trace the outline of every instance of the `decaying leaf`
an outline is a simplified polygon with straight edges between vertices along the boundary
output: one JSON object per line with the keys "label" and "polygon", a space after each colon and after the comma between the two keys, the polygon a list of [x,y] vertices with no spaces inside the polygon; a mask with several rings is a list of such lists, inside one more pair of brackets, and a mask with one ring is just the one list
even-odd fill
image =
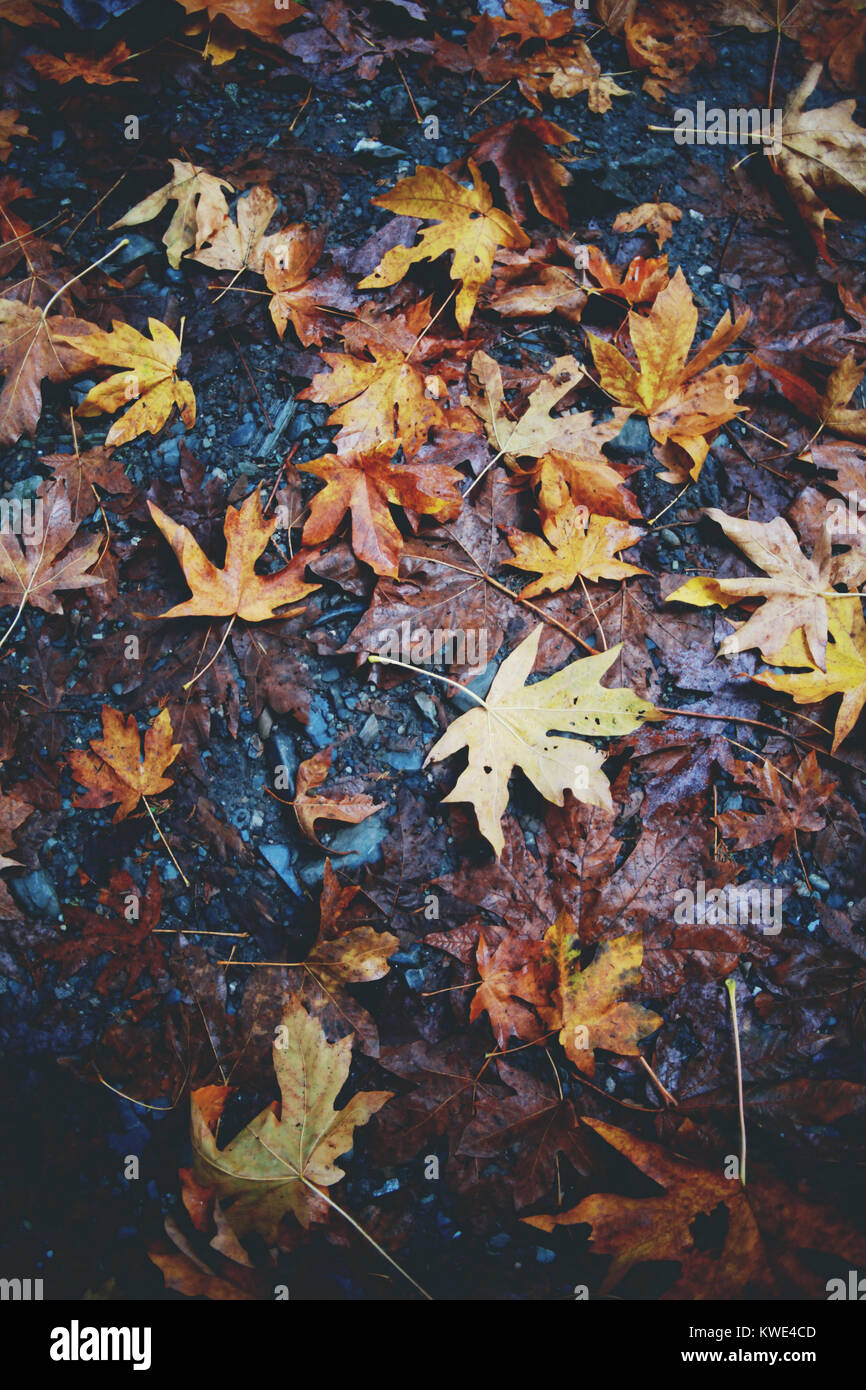
{"label": "decaying leaf", "polygon": [[178,204],[163,238],[170,265],[177,270],[183,254],[191,248],[199,248],[212,237],[229,214],[223,190],[232,192],[232,185],[224,179],[212,175],[188,162],[170,158],[173,173],[171,180],[137,204],[112,226],[112,230],[120,227],[140,225],[157,217],[170,200]]}
{"label": "decaying leaf", "polygon": [[345,792],[341,795],[319,796],[311,794],[327,779],[333,754],[333,746],[321,750],[301,763],[298,770],[293,805],[300,829],[308,839],[317,845],[316,824],[320,819],[353,824],[359,823],[383,808],[384,803],[377,803],[368,795],[355,792]]}

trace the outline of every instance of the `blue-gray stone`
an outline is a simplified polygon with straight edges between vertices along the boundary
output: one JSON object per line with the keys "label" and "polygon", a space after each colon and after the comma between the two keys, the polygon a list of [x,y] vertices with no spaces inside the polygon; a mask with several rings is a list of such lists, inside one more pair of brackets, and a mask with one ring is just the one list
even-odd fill
{"label": "blue-gray stone", "polygon": [[10,881],[9,886],[13,897],[20,908],[32,917],[50,921],[57,921],[62,919],[60,904],[52,883],[43,870],[39,869]]}

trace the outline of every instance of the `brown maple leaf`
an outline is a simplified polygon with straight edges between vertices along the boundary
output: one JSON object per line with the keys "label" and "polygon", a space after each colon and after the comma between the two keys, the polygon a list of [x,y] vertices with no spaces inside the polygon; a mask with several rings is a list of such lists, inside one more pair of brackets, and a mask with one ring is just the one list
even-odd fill
{"label": "brown maple leaf", "polygon": [[142,974],[149,974],[155,982],[167,975],[167,964],[161,939],[153,934],[161,915],[162,891],[155,867],[150,874],[145,892],[141,894],[132,876],[126,871],[112,873],[109,887],[100,891],[99,901],[109,912],[99,913],[77,905],[66,905],[64,912],[65,923],[80,930],[77,935],[63,933],[62,938],[41,943],[40,949],[45,958],[60,964],[60,979],[66,979],[75,974],[87,963],[107,956],[108,960],[93,983],[97,991],[104,996],[120,977],[125,977],[123,995],[130,996]]}
{"label": "brown maple leaf", "polygon": [[238,509],[228,508],[224,524],[226,547],[225,565],[220,569],[208,559],[187,527],[177,524],[149,500],[150,515],[178,556],[193,597],[167,610],[163,617],[209,616],[230,617],[238,616],[250,622],[261,622],[273,618],[277,609],[294,602],[321,586],[304,581],[304,573],[311,556],[302,551],[280,570],[266,576],[256,573],[255,566],[264,552],[278,524],[276,515],[266,520],[263,515],[259,489],[254,489]]}
{"label": "brown maple leaf", "polygon": [[461,476],[456,470],[444,465],[413,460],[400,464],[392,463],[393,447],[386,445],[361,456],[329,454],[300,466],[302,471],[308,472],[325,482],[325,487],[313,497],[303,533],[304,544],[317,545],[332,536],[347,512],[351,513],[353,550],[358,558],[369,564],[376,574],[397,576],[403,539],[391,515],[390,506],[399,505],[416,514],[432,515],[444,521],[455,519],[463,502],[460,488]]}
{"label": "brown maple leaf", "polygon": [[[604,1192],[592,1194],[568,1212],[522,1218],[530,1225],[548,1233],[558,1227],[587,1224],[592,1228],[590,1249],[613,1257],[598,1291],[603,1296],[612,1292],[635,1266],[647,1261],[672,1261],[680,1268],[661,1296],[665,1299],[731,1299],[779,1297],[779,1278],[788,1287],[792,1281],[802,1297],[826,1298],[824,1275],[818,1275],[799,1251],[827,1251],[855,1266],[866,1261],[866,1239],[833,1209],[812,1202],[763,1173],[744,1186],[738,1177],[724,1177],[717,1168],[706,1169],[661,1147],[602,1121],[584,1118],[583,1122],[664,1191],[660,1194],[637,1198]],[[711,1239],[701,1238],[700,1220],[721,1209],[727,1218]],[[796,1251],[791,1251],[791,1232],[797,1232]]]}
{"label": "brown maple leaf", "polygon": [[16,109],[8,109],[0,111],[0,161],[7,162],[13,150],[13,138],[36,138],[29,135],[28,129],[25,125],[17,123],[20,112]]}
{"label": "brown maple leaf", "polygon": [[113,451],[100,446],[75,454],[54,454],[44,455],[41,460],[42,464],[52,469],[55,478],[64,482],[69,500],[73,519],[78,520],[92,514],[96,500],[95,489],[99,488],[115,496],[128,496],[138,491],[125,472],[121,460],[113,456]]}
{"label": "brown maple leaf", "polygon": [[472,999],[469,1021],[473,1021],[486,1011],[499,1047],[505,1050],[512,1035],[525,1042],[537,1040],[544,1032],[537,1014],[529,1006],[542,1007],[549,1002],[550,980],[545,980],[543,943],[518,936],[507,936],[494,947],[489,945],[482,931],[477,948],[477,964],[481,982]]}
{"label": "brown maple leaf", "polygon": [[311,794],[326,781],[333,755],[333,745],[316,751],[312,757],[300,763],[297,774],[293,807],[302,833],[315,844],[319,844],[316,834],[316,823],[320,820],[337,821],[350,824],[358,824],[383,808],[385,803],[376,803],[367,794],[346,790],[337,796],[335,787],[331,795],[319,796]]}
{"label": "brown maple leaf", "polygon": [[667,256],[663,255],[656,258],[634,257],[626,268],[613,267],[596,247],[589,246],[587,258],[587,269],[605,293],[624,299],[630,305],[652,303],[669,282]]}
{"label": "brown maple leaf", "polygon": [[728,811],[713,817],[726,839],[730,839],[737,850],[748,849],[773,840],[773,864],[777,867],[790,853],[795,843],[798,830],[819,831],[827,822],[821,808],[838,785],[835,781],[824,778],[814,752],[810,752],[796,770],[792,779],[786,778],[784,785],[776,767],[766,760],[760,766],[739,764],[739,778],[749,786],[750,793],[769,803],[768,809],[759,815],[743,811]]}
{"label": "brown maple leaf", "polygon": [[31,436],[35,433],[42,409],[41,381],[61,382],[87,369],[87,359],[77,347],[78,337],[85,329],[94,327],[80,320],[56,316],[46,316],[43,311],[17,300],[3,298],[0,302],[0,370],[7,376],[0,397],[0,444],[13,444],[23,433]]}
{"label": "brown maple leaf", "polygon": [[683,215],[682,210],[669,202],[646,202],[629,211],[620,213],[613,223],[613,231],[622,234],[631,233],[642,227],[646,227],[648,234],[654,237],[660,248],[671,237],[675,224],[681,220]]}
{"label": "brown maple leaf", "polygon": [[548,153],[546,146],[561,147],[577,139],[573,134],[541,117],[511,121],[471,136],[478,165],[489,162],[495,165],[511,216],[522,222],[528,215],[527,201],[523,189],[527,188],[539,213],[560,226],[568,227],[568,215],[561,189],[571,182],[571,175],[561,162]]}
{"label": "brown maple leaf", "polygon": [[174,784],[164,773],[181,750],[181,744],[172,744],[173,731],[168,710],[162,710],[145,733],[143,758],[138,726],[133,715],[127,716],[107,705],[102,706],[103,738],[90,740],[90,751],[73,749],[65,755],[75,778],[86,790],[73,798],[73,805],[80,808],[101,808],[117,802],[113,824],[125,819],[143,798],[157,795]]}
{"label": "brown maple leaf", "polygon": [[689,73],[700,63],[711,64],[716,56],[709,37],[710,31],[707,21],[682,0],[657,0],[652,9],[639,7],[636,14],[629,14],[624,25],[626,47],[630,63],[637,68],[649,68],[651,76],[644,81],[643,88],[654,99],[664,103],[669,92],[681,87]]}
{"label": "brown maple leaf", "polygon": [[11,531],[0,531],[0,603],[22,607],[27,603],[48,613],[62,613],[59,591],[76,590],[104,584],[103,579],[88,572],[97,561],[103,542],[102,535],[96,535],[71,548],[80,521],[75,517],[65,482],[59,481],[41,483],[32,506],[33,529],[23,529],[21,539]]}
{"label": "brown maple leaf", "polygon": [[358,298],[343,276],[333,271],[311,278],[311,271],[321,257],[325,239],[324,228],[312,228],[305,223],[290,225],[270,239],[265,252],[263,274],[272,295],[268,308],[279,337],[283,338],[290,320],[300,341],[305,346],[322,341],[323,336],[333,329],[334,318],[322,306],[338,309],[344,313],[355,310]]}
{"label": "brown maple leaf", "polygon": [[134,82],[139,80],[133,76],[120,76],[114,70],[133,56],[125,42],[121,40],[107,53],[100,57],[66,52],[62,59],[47,53],[29,54],[25,55],[40,77],[63,85],[78,78],[90,85],[108,86],[121,82]]}

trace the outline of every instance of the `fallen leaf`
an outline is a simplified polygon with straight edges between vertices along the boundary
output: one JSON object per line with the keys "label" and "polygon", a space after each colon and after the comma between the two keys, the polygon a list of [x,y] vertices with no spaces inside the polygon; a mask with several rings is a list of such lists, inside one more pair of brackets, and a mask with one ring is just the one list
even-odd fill
{"label": "fallen leaf", "polygon": [[13,150],[13,138],[31,138],[27,127],[18,123],[18,117],[20,113],[17,109],[8,109],[0,111],[0,161],[7,162]]}
{"label": "fallen leaf", "polygon": [[352,1058],[352,1036],[328,1044],[320,1024],[294,998],[288,1005],[273,1048],[273,1062],[281,1099],[265,1108],[225,1148],[219,1149],[214,1135],[228,1094],[228,1087],[209,1087],[191,1093],[191,1132],[197,1178],[222,1198],[230,1225],[241,1239],[254,1232],[274,1246],[283,1218],[291,1212],[306,1227],[319,1207],[318,1190],[330,1188],[345,1175],[335,1160],[352,1148],[354,1131],[378,1112],[394,1093],[386,1091],[356,1092],[340,1112],[333,1106],[348,1077]]}
{"label": "fallen leaf", "polygon": [[169,418],[175,405],[188,429],[193,427],[196,416],[196,403],[191,383],[178,378],[176,369],[181,353],[181,345],[174,333],[164,324],[153,318],[148,318],[149,339],[128,324],[115,320],[110,333],[90,325],[72,335],[65,329],[54,330],[55,341],[75,349],[86,370],[99,366],[115,365],[124,368],[90,390],[78,409],[79,416],[91,416],[103,412],[112,413],[131,401],[132,405],[110,428],[104,444],[109,448],[128,442],[144,432],[157,434]]}
{"label": "fallen leaf", "polygon": [[164,773],[181,750],[181,744],[172,744],[173,731],[168,710],[163,710],[146,730],[142,757],[139,729],[133,715],[127,716],[107,705],[102,706],[103,738],[90,740],[90,751],[74,749],[65,754],[75,780],[87,790],[73,797],[73,805],[79,808],[101,808],[117,802],[114,824],[126,818],[142,799],[157,795],[174,784]]}
{"label": "fallen leaf", "polygon": [[793,672],[764,671],[752,677],[755,682],[789,695],[799,704],[814,704],[840,692],[843,697],[837,714],[831,752],[835,752],[854,727],[866,702],[866,624],[859,602],[829,600],[827,605],[829,636],[826,652],[826,670],[821,670],[811,660],[801,627],[773,654],[772,665],[807,668]]}
{"label": "fallen leaf", "polygon": [[25,55],[40,77],[62,85],[79,78],[89,85],[107,86],[122,82],[137,82],[137,78],[133,76],[118,76],[114,70],[133,56],[125,42],[120,41],[108,52],[101,57],[97,57],[67,52],[62,59],[48,53],[38,53]]}
{"label": "fallen leaf", "polygon": [[509,776],[518,765],[544,797],[562,806],[566,788],[581,802],[611,808],[608,782],[601,771],[604,755],[583,739],[550,737],[550,729],[599,738],[629,732],[647,719],[660,717],[651,705],[638,699],[630,690],[601,688],[600,679],[616,658],[619,648],[575,661],[556,674],[527,687],[526,682],[534,664],[542,629],[540,624],[502,663],[484,700],[479,699],[480,707],[458,717],[428,753],[425,763],[439,761],[467,747],[470,761],[445,802],[470,802],[476,810],[480,831],[500,857],[504,843],[501,821],[507,807]]}
{"label": "fallen leaf", "polygon": [[376,574],[397,576],[403,539],[391,515],[390,506],[400,505],[414,513],[435,516],[443,521],[452,520],[458,515],[462,501],[461,474],[446,465],[413,461],[400,464],[392,463],[393,446],[384,446],[360,456],[329,454],[300,466],[302,472],[310,472],[327,485],[313,497],[303,533],[304,544],[317,545],[332,536],[347,512],[352,514],[352,546],[357,558],[370,565]]}
{"label": "fallen leaf", "polygon": [[331,746],[317,751],[312,757],[300,763],[297,775],[293,806],[302,834],[315,844],[319,844],[316,834],[316,823],[320,820],[338,821],[343,823],[358,824],[383,808],[385,803],[376,803],[367,795],[354,792],[346,792],[339,796],[315,796],[310,793],[322,785],[326,779],[331,765],[333,750]]}
{"label": "fallen leaf", "polygon": [[851,120],[857,104],[854,98],[826,107],[805,111],[805,103],[814,90],[822,71],[822,62],[812,64],[800,85],[790,95],[783,113],[780,150],[770,154],[771,161],[782,177],[822,257],[829,262],[824,223],[827,217],[835,217],[824,201],[826,195],[841,191],[866,195],[866,130]]}
{"label": "fallen leaf", "polygon": [[65,481],[41,484],[33,506],[34,531],[24,530],[20,539],[10,530],[0,530],[0,604],[22,607],[27,603],[48,613],[63,613],[59,592],[82,589],[104,584],[103,579],[88,572],[97,561],[105,537],[96,534],[75,547],[69,548],[80,524],[74,515]]}
{"label": "fallen leaf", "polygon": [[569,499],[554,513],[546,517],[542,524],[545,539],[512,529],[506,532],[515,558],[506,562],[510,566],[538,573],[542,576],[521,590],[521,597],[531,598],[543,593],[571,588],[578,576],[595,581],[602,579],[621,579],[645,571],[616,557],[616,552],[631,546],[641,539],[643,532],[618,519],[586,513]]}
{"label": "fallen leaf", "polygon": [[826,595],[831,579],[830,535],[825,528],[811,560],[802,553],[795,532],[781,516],[766,524],[730,517],[717,508],[708,508],[705,514],[712,517],[727,535],[768,578],[720,579],[696,576],[667,596],[667,602],[678,601],[701,607],[717,604],[725,608],[746,598],[757,597],[767,600],[746,622],[724,639],[719,648],[720,655],[729,655],[755,647],[772,655],[800,628],[811,659],[824,671],[828,624]]}
{"label": "fallen leaf", "polygon": [[641,204],[630,211],[619,213],[613,224],[613,231],[621,234],[632,233],[642,227],[646,227],[648,233],[655,238],[660,248],[673,234],[674,225],[682,219],[683,214],[681,209],[671,203],[665,202],[649,202]]}
{"label": "fallen leaf", "polygon": [[709,366],[738,337],[748,320],[748,310],[733,322],[727,313],[687,365],[686,360],[697,326],[697,310],[683,273],[679,267],[667,286],[658,295],[646,318],[631,311],[628,317],[630,338],[640,367],[637,371],[615,346],[589,333],[588,337],[603,389],[630,409],[647,416],[651,435],[663,446],[669,440],[685,450],[691,460],[690,477],[697,478],[710,447],[706,436],[742,411],[735,398],[749,376],[749,366]]}
{"label": "fallen leaf", "polygon": [[642,1006],[624,1001],[621,994],[640,983],[643,945],[640,932],[603,940],[591,963],[581,972],[579,968],[580,946],[576,925],[567,911],[563,909],[545,936],[545,946],[556,974],[552,1001],[542,1012],[548,1027],[559,1028],[559,1040],[569,1058],[581,1072],[591,1078],[595,1075],[595,1049],[600,1049],[622,1056],[640,1056],[639,1043],[662,1025],[664,1019]]}
{"label": "fallen leaf", "polygon": [[33,437],[42,411],[41,381],[61,382],[85,370],[87,360],[78,347],[80,333],[93,327],[81,320],[47,315],[33,306],[11,299],[1,299],[0,304],[0,370],[7,375],[0,398],[0,444],[13,444],[23,433]]}
{"label": "fallen leaf", "polygon": [[478,165],[489,162],[495,165],[511,216],[521,222],[529,214],[523,187],[527,188],[539,213],[561,227],[568,227],[568,216],[561,189],[571,183],[571,175],[561,162],[548,153],[546,146],[563,147],[579,138],[539,116],[528,119],[518,119],[478,133],[471,138]]}
{"label": "fallen leaf", "polygon": [[388,193],[372,200],[375,205],[406,216],[435,221],[435,225],[423,231],[416,246],[409,248],[399,245],[388,251],[374,271],[359,283],[359,288],[381,288],[399,283],[413,264],[452,252],[451,278],[462,282],[455,304],[455,316],[463,334],[467,332],[480,288],[490,277],[496,247],[502,246],[514,249],[529,246],[529,238],[509,216],[493,206],[492,197],[475,163],[470,159],[468,165],[473,182],[473,189],[467,189],[442,171],[419,164],[414,175],[401,181]]}
{"label": "fallen leaf", "polygon": [[713,817],[725,838],[731,840],[735,850],[748,849],[772,841],[774,868],[788,857],[795,843],[797,831],[819,831],[827,822],[821,808],[838,784],[822,775],[814,752],[810,752],[796,770],[792,780],[782,781],[776,768],[769,762],[742,768],[743,778],[751,794],[769,803],[768,810],[758,814],[735,810],[722,813]]}
{"label": "fallen leaf", "polygon": [[111,226],[110,230],[122,227],[139,225],[157,217],[170,200],[178,204],[162,239],[170,265],[178,269],[182,255],[192,247],[199,248],[212,237],[229,214],[223,190],[233,191],[233,185],[222,178],[214,176],[188,162],[170,158],[173,174],[169,182],[142,200]]}
{"label": "fallen leaf", "polygon": [[311,556],[302,551],[280,570],[268,575],[257,575],[255,568],[278,524],[277,515],[264,519],[259,490],[255,488],[238,509],[228,508],[224,524],[226,547],[225,564],[220,570],[208,559],[187,527],[177,524],[152,502],[147,501],[151,516],[177,555],[193,597],[167,610],[163,617],[207,616],[228,617],[238,616],[249,622],[261,622],[273,618],[277,609],[294,602],[321,587],[304,581],[304,571]]}

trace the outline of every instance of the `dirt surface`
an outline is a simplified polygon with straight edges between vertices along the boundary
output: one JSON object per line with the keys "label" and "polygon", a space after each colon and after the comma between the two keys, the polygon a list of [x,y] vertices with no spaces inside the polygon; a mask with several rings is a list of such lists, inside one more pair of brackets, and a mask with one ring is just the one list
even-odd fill
{"label": "dirt surface", "polygon": [[[477,977],[423,938],[477,916],[472,890],[438,894],[436,921],[424,917],[431,881],[491,865],[468,809],[440,806],[454,771],[421,768],[427,749],[461,704],[434,681],[371,672],[351,641],[376,582],[343,541],[314,570],[323,583],[300,617],[232,632],[219,659],[186,698],[181,687],[213,654],[220,629],[204,620],[169,623],[156,616],[189,592],[145,510],[148,496],[217,554],[224,511],[260,482],[266,497],[286,484],[280,468],[289,449],[299,464],[329,451],[328,407],[296,399],[322,365],[315,348],[276,338],[250,276],[221,295],[228,278],[187,261],[173,271],[160,240],[166,218],[124,230],[129,243],[74,289],[76,312],[107,325],[114,316],[143,327],[150,316],[184,333],[181,373],[194,384],[198,417],[191,431],[177,420],[119,451],[132,492],[103,496],[88,529],[111,528],[118,583],[114,597],[67,599],[65,617],[28,609],[3,652],[4,728],[16,730],[4,785],[29,789],[35,810],[16,837],[17,870],[6,877],[23,918],[3,925],[0,1034],[6,1059],[2,1074],[4,1270],[45,1279],[49,1297],[176,1298],[146,1253],[169,1219],[184,1223],[177,1168],[190,1164],[180,1039],[156,1035],[146,974],[128,996],[98,987],[102,959],[65,978],[41,947],[68,924],[70,906],[94,907],[110,873],[126,870],[142,888],[154,864],[160,873],[165,948],[248,962],[301,959],[315,936],[325,853],[303,839],[273,775],[333,744],[332,778],[353,780],[385,807],[368,821],[321,834],[344,880],[361,883],[400,943],[387,977],[354,991],[377,1024],[381,1049],[441,1041],[466,1021],[468,995],[446,992]],[[265,181],[279,197],[281,219],[325,225],[335,261],[357,276],[379,260],[390,215],[369,202],[421,163],[443,167],[465,156],[475,132],[532,113],[513,83],[499,93],[477,76],[432,68],[424,54],[402,51],[368,80],[328,59],[311,64],[255,39],[219,68],[203,62],[173,3],[131,6],[97,29],[98,5],[37,38],[40,49],[106,51],[121,38],[144,57],[135,64],[138,85],[49,87],[27,64],[28,32],[2,24],[4,106],[20,110],[34,140],[20,140],[4,169],[31,189],[26,218],[62,248],[57,264],[83,269],[118,241],[109,224],[165,180],[168,158],[186,158],[245,187]],[[760,154],[731,182],[731,150],[675,147],[669,130],[674,106],[762,104],[776,36],[735,30],[714,37],[715,58],[664,106],[646,96],[634,71],[619,79],[631,94],[602,116],[589,111],[585,97],[544,102],[544,115],[578,137],[566,197],[571,238],[599,245],[618,265],[655,249],[647,235],[613,236],[616,213],[661,198],[685,210],[667,250],[694,290],[703,339],[726,309],[759,304],[769,276],[784,270],[784,293],[816,286],[822,322],[835,280],[855,287],[866,244],[862,223],[849,219],[832,227],[833,270],[821,260]],[[389,1161],[386,1143],[360,1131],[339,1199],[438,1298],[562,1299],[598,1277],[599,1256],[522,1224],[494,1160],[480,1192],[442,1134],[407,1161]],[[103,700],[149,723],[169,692],[184,720],[184,770],[159,806],[159,821],[188,886],[143,813],[112,826],[109,812],[76,810],[63,752],[96,736]],[[650,573],[717,573],[718,542],[700,521],[700,507],[739,510],[749,494],[753,521],[784,513],[803,489],[802,478],[753,465],[756,436],[734,423],[716,439],[700,478],[633,552]],[[402,1298],[412,1292],[364,1244],[335,1229],[288,1243],[266,1275],[297,1298]],[[752,749],[779,750],[783,740],[740,719],[791,728],[746,682],[754,657],[709,666],[700,652],[680,680],[646,654],[653,700],[668,708],[729,700],[725,735]],[[786,888],[785,927],[812,949],[821,912],[851,907],[857,857],[825,876],[819,852],[803,841],[807,885],[796,857],[773,870],[769,844],[740,858],[746,877]],[[31,496],[51,454],[71,452],[69,405],[82,401],[96,378],[46,386],[38,432],[5,450],[2,487]],[[541,369],[574,347],[576,329],[559,319],[502,321],[486,316],[487,349],[503,364]],[[769,1123],[755,1140],[760,1157],[858,1206],[854,1163],[832,1172],[826,1150]],[[845,979],[837,1013],[822,1017],[827,1047],[800,1039],[813,1078],[863,1083],[861,1023]],[[608,454],[642,466],[631,482],[646,519],[672,504],[676,490],[657,478],[646,423],[633,417]],[[467,7],[441,6],[427,25],[390,3],[370,6],[378,32],[466,42]],[[660,1075],[672,1090],[708,1044],[669,1006]],[[627,1104],[655,1108],[659,1095],[641,1072],[603,1063],[595,1076],[603,1117],[605,1090]],[[531,855],[547,809],[527,782],[515,778],[510,806]],[[581,1084],[543,1054],[524,1056],[527,1072],[577,1099]],[[393,1086],[394,1075],[356,1049],[350,1081],[355,1090]],[[783,38],[775,78],[780,94],[793,88],[807,66],[797,45]],[[534,621],[512,604],[500,653],[473,687],[483,693],[497,664]],[[832,767],[850,804],[863,811],[861,762],[852,754]],[[592,47],[606,73],[628,68],[621,40],[600,33]],[[232,1101],[242,1122],[268,1099],[267,1082],[251,1080]],[[664,1280],[651,1265],[630,1277],[622,1296],[654,1297]],[[733,778],[717,767],[711,782],[719,811],[743,804]],[[75,417],[81,449],[104,442],[106,419]],[[228,1014],[238,1005],[254,966],[226,970]],[[547,670],[574,654],[573,644],[550,631]],[[632,800],[616,828],[628,840],[645,812]],[[621,747],[608,771],[628,783],[631,751]],[[846,1131],[828,1122],[827,1147],[845,1156]],[[424,1163],[435,1155],[450,1181],[425,1181]],[[565,1203],[585,1190],[565,1165]],[[438,267],[424,283],[448,291],[447,270]],[[139,1180],[123,1176],[127,1155],[139,1157]],[[141,123],[138,141],[123,136],[129,113]],[[502,493],[479,489],[485,516]],[[804,1074],[791,1056],[774,1077]],[[140,642],[137,660],[124,655],[130,634]],[[717,1086],[733,1083],[726,1054]],[[550,228],[532,209],[526,229]],[[218,942],[198,932],[246,933]],[[438,119],[432,140],[417,117]],[[304,476],[304,501],[318,486]]]}

